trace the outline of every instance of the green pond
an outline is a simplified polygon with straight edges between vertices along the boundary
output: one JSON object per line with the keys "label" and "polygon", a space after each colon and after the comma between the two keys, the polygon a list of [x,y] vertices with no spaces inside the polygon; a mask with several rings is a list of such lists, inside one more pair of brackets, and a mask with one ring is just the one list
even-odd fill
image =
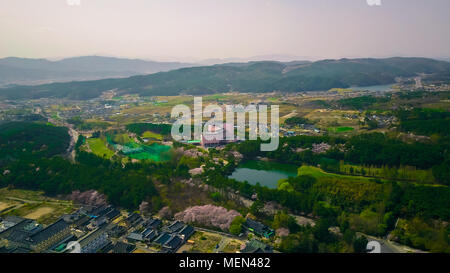
{"label": "green pond", "polygon": [[166,145],[162,145],[157,143],[154,143],[150,145],[142,145],[138,148],[141,148],[139,152],[136,152],[128,154],[130,158],[142,160],[143,159],[148,159],[157,162],[166,161],[170,159],[170,154],[167,152],[169,151],[171,147]]}
{"label": "green pond", "polygon": [[255,186],[258,182],[262,186],[266,186],[269,188],[277,188],[277,184],[278,180],[290,177],[294,177],[297,176],[297,172],[298,166],[294,165],[286,164],[282,164],[273,162],[269,162],[253,160],[249,160],[242,163],[238,165],[234,172],[228,177],[238,181],[242,182],[246,181]]}
{"label": "green pond", "polygon": [[171,148],[170,146],[164,145],[157,143],[149,144],[149,145],[141,143],[137,143],[132,140],[126,143],[122,144],[115,143],[113,140],[113,136],[107,134],[107,140],[109,144],[113,146],[115,150],[119,150],[120,151],[127,156],[133,159],[144,160],[146,159],[158,162],[170,160],[170,155],[168,152]]}

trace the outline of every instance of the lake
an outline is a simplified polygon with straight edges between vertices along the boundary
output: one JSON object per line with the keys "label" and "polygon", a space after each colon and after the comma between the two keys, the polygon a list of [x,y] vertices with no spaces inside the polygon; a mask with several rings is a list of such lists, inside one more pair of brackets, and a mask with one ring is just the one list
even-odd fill
{"label": "lake", "polygon": [[241,182],[247,181],[250,184],[255,185],[259,182],[261,186],[266,186],[273,189],[277,188],[277,184],[278,180],[297,176],[297,172],[298,166],[294,165],[286,164],[282,164],[273,162],[269,162],[254,160],[251,160],[240,163],[237,167],[233,173],[228,177]]}
{"label": "lake", "polygon": [[394,84],[382,85],[369,86],[359,87],[350,87],[352,90],[357,91],[370,91],[387,92],[392,90],[392,87],[396,84],[392,83]]}

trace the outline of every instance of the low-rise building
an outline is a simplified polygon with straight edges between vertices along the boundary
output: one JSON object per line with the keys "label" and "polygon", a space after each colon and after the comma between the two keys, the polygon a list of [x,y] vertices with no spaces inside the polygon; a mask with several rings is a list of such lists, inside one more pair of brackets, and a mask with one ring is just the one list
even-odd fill
{"label": "low-rise building", "polygon": [[162,246],[171,238],[171,235],[166,232],[162,232],[154,241],[155,244]]}
{"label": "low-rise building", "polygon": [[143,227],[146,228],[157,229],[161,226],[162,222],[160,219],[152,218],[148,220],[143,223]]}
{"label": "low-rise building", "polygon": [[239,252],[243,253],[273,253],[273,251],[272,247],[269,246],[258,240],[252,239],[252,240],[248,242],[245,246],[246,247]]}
{"label": "low-rise building", "polygon": [[175,252],[181,245],[183,241],[178,235],[171,235],[169,239],[163,244],[163,248],[170,250],[170,252]]}
{"label": "low-rise building", "polygon": [[145,241],[150,242],[158,236],[158,231],[154,229],[150,228],[146,228],[142,233],[143,237],[144,237]]}
{"label": "low-rise building", "polygon": [[89,234],[80,240],[79,242],[81,249],[81,253],[96,253],[101,249],[106,246],[111,242],[108,238],[107,234],[104,230],[100,229],[97,230]]}
{"label": "low-rise building", "polygon": [[144,238],[142,234],[133,232],[129,234],[126,239],[127,239],[128,242],[140,242],[144,241]]}
{"label": "low-rise building", "polygon": [[194,228],[193,227],[189,225],[185,225],[179,232],[178,230],[178,235],[182,238],[183,242],[186,242],[195,232]]}
{"label": "low-rise building", "polygon": [[247,217],[245,224],[245,228],[250,231],[256,234],[257,235],[262,236],[266,238],[269,238],[274,235],[274,230],[259,222]]}
{"label": "low-rise building", "polygon": [[70,228],[69,224],[62,219],[59,220],[38,232],[29,237],[27,240],[29,243],[31,248],[35,251],[40,252],[48,249],[57,243],[62,240],[70,234]]}
{"label": "low-rise building", "polygon": [[173,233],[177,232],[183,228],[185,226],[183,222],[176,220],[178,221],[175,221],[171,224],[170,225],[163,228],[163,229],[169,233]]}
{"label": "low-rise building", "polygon": [[143,221],[142,217],[138,214],[137,213],[133,213],[125,219],[126,222],[129,227],[133,227],[137,226]]}
{"label": "low-rise building", "polygon": [[112,250],[112,253],[122,253],[120,254],[126,253],[130,253],[135,250],[136,247],[134,245],[121,242],[117,242],[114,246]]}

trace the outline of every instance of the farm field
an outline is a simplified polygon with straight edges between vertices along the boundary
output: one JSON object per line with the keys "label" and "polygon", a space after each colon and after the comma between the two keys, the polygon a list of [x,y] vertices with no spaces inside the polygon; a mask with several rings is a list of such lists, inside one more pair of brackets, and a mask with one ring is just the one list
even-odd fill
{"label": "farm field", "polygon": [[12,205],[7,203],[1,202],[0,203],[0,211],[1,211],[11,206]]}
{"label": "farm field", "polygon": [[[359,128],[359,119],[353,119],[345,117],[345,115],[358,115],[360,114],[356,111],[330,110],[321,109],[316,109],[308,113],[305,117],[306,118],[313,121],[317,121],[317,126],[324,128],[334,127],[341,128],[340,132],[349,131],[347,128],[351,127],[354,128]],[[331,125],[335,123],[337,125]]]}
{"label": "farm field", "polygon": [[39,207],[39,208],[28,214],[23,217],[36,220],[48,214],[53,212],[54,210],[54,208],[48,207]]}
{"label": "farm field", "polygon": [[2,208],[0,215],[2,217],[12,215],[36,220],[40,223],[46,225],[51,223],[58,219],[61,215],[73,212],[75,210],[75,206],[69,201],[60,200],[44,196],[43,192],[2,188],[0,191],[0,208]]}

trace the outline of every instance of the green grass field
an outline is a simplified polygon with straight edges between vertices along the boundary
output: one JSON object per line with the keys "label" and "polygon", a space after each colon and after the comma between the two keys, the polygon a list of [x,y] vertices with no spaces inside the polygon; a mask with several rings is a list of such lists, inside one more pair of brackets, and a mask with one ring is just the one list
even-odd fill
{"label": "green grass field", "polygon": [[329,132],[338,133],[353,131],[355,129],[352,127],[342,126],[344,127],[332,127],[328,128],[328,130]]}
{"label": "green grass field", "polygon": [[368,182],[374,179],[369,177],[357,176],[343,175],[331,173],[326,172],[319,168],[311,166],[301,166],[298,170],[298,175],[309,175],[314,177],[318,179],[325,178],[329,178],[342,180],[353,181]]}
{"label": "green grass field", "polygon": [[155,133],[150,131],[147,131],[142,134],[142,138],[158,140],[163,140],[163,136],[160,134]]}
{"label": "green grass field", "polygon": [[167,153],[170,149],[170,146],[163,145],[157,144],[159,143],[155,143],[151,145],[142,145],[144,146],[139,145],[139,147],[143,147],[143,151],[138,153],[133,153],[128,155],[130,158],[142,160],[144,159],[151,160],[157,162],[165,161],[170,159],[170,155]]}
{"label": "green grass field", "polygon": [[108,159],[112,157],[114,154],[114,152],[109,149],[108,148],[104,140],[97,138],[90,138],[88,139],[87,140],[88,144],[92,152],[93,153],[101,157],[108,158]]}
{"label": "green grass field", "polygon": [[124,134],[117,134],[113,136],[113,140],[115,143],[122,144],[122,145],[133,141],[128,135],[129,134],[122,133]]}

